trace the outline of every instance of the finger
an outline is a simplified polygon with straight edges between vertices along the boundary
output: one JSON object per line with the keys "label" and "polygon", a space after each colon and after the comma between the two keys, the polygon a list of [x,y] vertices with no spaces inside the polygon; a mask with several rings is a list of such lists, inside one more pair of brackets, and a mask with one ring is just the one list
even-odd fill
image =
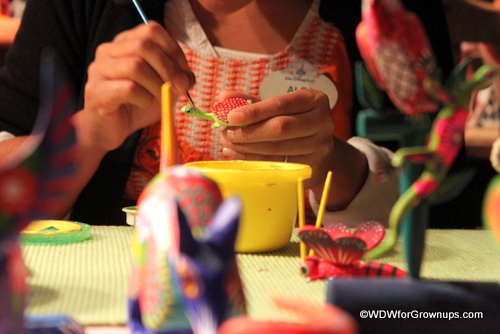
{"label": "finger", "polygon": [[269,98],[268,99],[232,110],[228,115],[228,120],[231,124],[238,125],[247,125],[257,123],[274,117],[290,115],[295,115],[305,113],[320,105],[328,105],[328,98],[324,93],[311,89],[305,89],[287,94]]}
{"label": "finger", "polygon": [[182,91],[190,87],[194,84],[195,80],[194,74],[189,67],[187,60],[181,48],[177,42],[162,26],[153,21],[147,25],[143,24],[125,33],[119,34],[113,42],[127,45],[129,50],[116,50],[116,53],[127,51],[142,55],[158,73],[164,81],[171,81],[177,90]]}
{"label": "finger", "polygon": [[263,155],[259,154],[243,153],[230,150],[231,149],[223,149],[223,154],[227,159],[232,160],[262,161],[266,161],[285,162],[291,163],[310,164],[310,162],[314,160],[314,157],[307,155],[299,155],[295,156],[285,155]]}
{"label": "finger", "polygon": [[129,80],[108,80],[99,82],[99,85],[94,85],[93,83],[89,83],[85,89],[85,105],[93,109],[103,115],[115,112],[117,110],[123,105],[129,104],[134,106],[139,109],[145,109],[150,107],[155,101],[155,97],[145,89]]}
{"label": "finger", "polygon": [[117,42],[127,41],[131,39],[146,39],[154,41],[165,53],[170,55],[182,69],[189,71],[190,69],[186,58],[181,48],[173,36],[157,22],[153,21],[149,21],[148,24],[141,24],[130,30],[118,34],[113,40]]}
{"label": "finger", "polygon": [[222,135],[226,140],[235,142],[246,143],[265,141],[276,141],[313,136],[317,133],[322,133],[328,137],[332,135],[334,128],[334,124],[330,114],[326,117],[318,110],[313,110],[313,112],[275,117],[268,120],[243,127],[227,127],[222,131]]}
{"label": "finger", "polygon": [[190,87],[194,82],[194,74],[189,70],[189,74],[182,70],[176,62],[167,54],[163,52],[157,44],[150,40],[140,39],[129,39],[122,43],[116,44],[110,44],[103,46],[99,53],[95,53],[98,57],[103,52],[112,60],[117,60],[125,58],[135,58],[138,63],[140,58],[150,66],[153,71],[155,72],[162,82],[170,81],[179,92]]}
{"label": "finger", "polygon": [[260,161],[265,161],[288,162],[292,162],[291,157],[284,155],[278,155],[274,156],[266,155],[252,154],[248,153],[246,154],[230,150],[225,148],[223,151],[223,155],[227,158],[231,160],[237,160]]}
{"label": "finger", "polygon": [[164,81],[152,67],[140,57],[132,57],[116,59],[107,57],[99,61],[99,63],[92,63],[89,67],[89,77],[94,78],[98,78],[101,80],[120,80],[124,81],[128,80],[133,82],[142,87],[152,95],[159,99],[161,96],[161,86]]}
{"label": "finger", "polygon": [[228,99],[231,98],[241,98],[247,100],[251,100],[253,104],[254,103],[260,101],[259,99],[253,96],[240,92],[228,90],[222,90],[219,94],[219,101],[223,101]]}
{"label": "finger", "polygon": [[220,139],[220,144],[226,149],[243,154],[251,154],[273,156],[282,156],[286,155],[291,156],[310,155],[319,153],[324,154],[331,149],[331,140],[320,140],[318,137],[312,136],[311,137],[297,138],[286,140],[284,140],[251,143],[236,143],[228,141],[223,138]]}

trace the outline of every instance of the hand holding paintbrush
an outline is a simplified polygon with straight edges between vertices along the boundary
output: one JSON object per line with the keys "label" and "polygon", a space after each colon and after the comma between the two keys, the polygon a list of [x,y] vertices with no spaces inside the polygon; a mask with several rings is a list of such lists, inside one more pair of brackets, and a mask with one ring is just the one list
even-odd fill
{"label": "hand holding paintbrush", "polygon": [[160,120],[161,100],[161,86],[166,82],[171,82],[173,98],[178,94],[182,94],[195,83],[194,75],[190,69],[184,54],[177,42],[161,25],[151,20],[147,25],[140,25],[117,35],[112,41],[100,45],[96,52],[95,58],[88,70],[88,78],[85,88],[85,103],[83,111],[79,117],[84,127],[82,134],[88,142],[88,146],[98,150],[106,152],[118,148],[131,134]]}
{"label": "hand holding paintbrush", "polygon": [[[148,19],[137,0],[132,0],[132,1],[134,4],[141,17],[141,18],[145,24],[148,24]],[[195,105],[187,89],[184,90],[184,95],[185,95],[188,101],[191,105],[195,106]]]}

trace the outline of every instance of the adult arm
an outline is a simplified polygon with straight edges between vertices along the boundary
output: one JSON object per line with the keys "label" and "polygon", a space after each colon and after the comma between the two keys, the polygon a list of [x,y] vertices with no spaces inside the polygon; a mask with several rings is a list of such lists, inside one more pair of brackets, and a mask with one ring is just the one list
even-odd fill
{"label": "adult arm", "polygon": [[[167,58],[179,63],[183,57],[177,45],[165,45],[168,35],[159,24],[153,23],[132,29],[123,24],[117,26],[113,20],[98,21],[99,16],[106,12],[118,15],[138,15],[132,8],[119,9],[112,1],[39,1],[28,2],[18,36],[7,57],[7,63],[0,73],[0,129],[14,134],[17,138],[0,144],[0,155],[5,155],[22,141],[22,137],[30,134],[38,108],[40,52],[46,47],[53,47],[68,69],[70,80],[80,101],[81,110],[72,117],[77,131],[78,149],[78,173],[74,176],[73,195],[68,197],[68,210],[82,190],[91,189],[78,198],[80,202],[94,201],[99,197],[98,204],[104,210],[96,210],[89,220],[100,219],[104,222],[109,206],[101,205],[110,199],[94,185],[106,184],[106,188],[118,188],[113,193],[120,195],[120,188],[128,175],[130,163],[130,152],[133,152],[134,140],[131,134],[159,119],[159,95],[161,82],[172,81],[179,91],[193,84],[194,78],[187,71],[185,62],[174,68]],[[82,205],[80,217],[91,217],[84,214],[91,205]],[[136,26],[141,22],[128,19],[129,24]],[[92,186],[88,183],[91,178],[95,181]],[[106,24],[108,29],[98,28]],[[91,69],[87,78],[87,66]],[[98,56],[93,59],[98,47]],[[177,75],[185,78],[176,79]]]}

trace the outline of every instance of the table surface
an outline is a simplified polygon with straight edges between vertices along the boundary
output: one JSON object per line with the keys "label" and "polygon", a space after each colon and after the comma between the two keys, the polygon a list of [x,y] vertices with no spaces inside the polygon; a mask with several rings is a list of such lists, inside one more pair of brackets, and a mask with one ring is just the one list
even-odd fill
{"label": "table surface", "polygon": [[[84,325],[121,326],[127,321],[126,296],[131,260],[130,242],[134,227],[126,226],[93,226],[92,235],[87,241],[69,244],[51,245],[23,245],[24,258],[31,274],[29,279],[30,289],[27,314],[66,313]],[[261,319],[286,319],[287,315],[274,308],[270,302],[270,297],[277,294],[289,296],[301,300],[313,300],[324,303],[327,282],[323,281],[306,282],[299,272],[299,244],[295,232],[291,241],[286,247],[277,251],[257,254],[238,254],[238,262],[244,286],[249,316]],[[474,230],[428,230],[426,238],[426,251],[421,275],[425,278],[444,280],[482,281],[500,281],[500,248],[488,231]],[[402,247],[399,243],[396,248],[378,261],[390,263],[405,270]]]}

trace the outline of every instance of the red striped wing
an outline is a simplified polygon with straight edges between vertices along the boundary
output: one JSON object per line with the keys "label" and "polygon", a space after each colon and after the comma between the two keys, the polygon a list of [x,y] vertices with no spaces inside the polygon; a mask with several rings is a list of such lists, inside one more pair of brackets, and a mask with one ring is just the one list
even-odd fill
{"label": "red striped wing", "polygon": [[311,226],[307,226],[299,230],[299,238],[311,249],[315,252],[318,257],[340,265],[349,265],[358,261],[362,257],[366,250],[366,244],[360,239],[349,236],[333,239],[329,233],[323,229],[317,229]]}
{"label": "red striped wing", "polygon": [[337,239],[343,237],[351,237],[352,235],[351,230],[347,226],[342,223],[333,223],[333,224],[323,227],[322,230],[329,234],[332,239]]}
{"label": "red striped wing", "polygon": [[366,250],[370,250],[376,246],[381,242],[385,235],[385,230],[384,226],[380,223],[375,221],[368,221],[359,225],[355,231],[354,236],[364,241],[366,245]]}

